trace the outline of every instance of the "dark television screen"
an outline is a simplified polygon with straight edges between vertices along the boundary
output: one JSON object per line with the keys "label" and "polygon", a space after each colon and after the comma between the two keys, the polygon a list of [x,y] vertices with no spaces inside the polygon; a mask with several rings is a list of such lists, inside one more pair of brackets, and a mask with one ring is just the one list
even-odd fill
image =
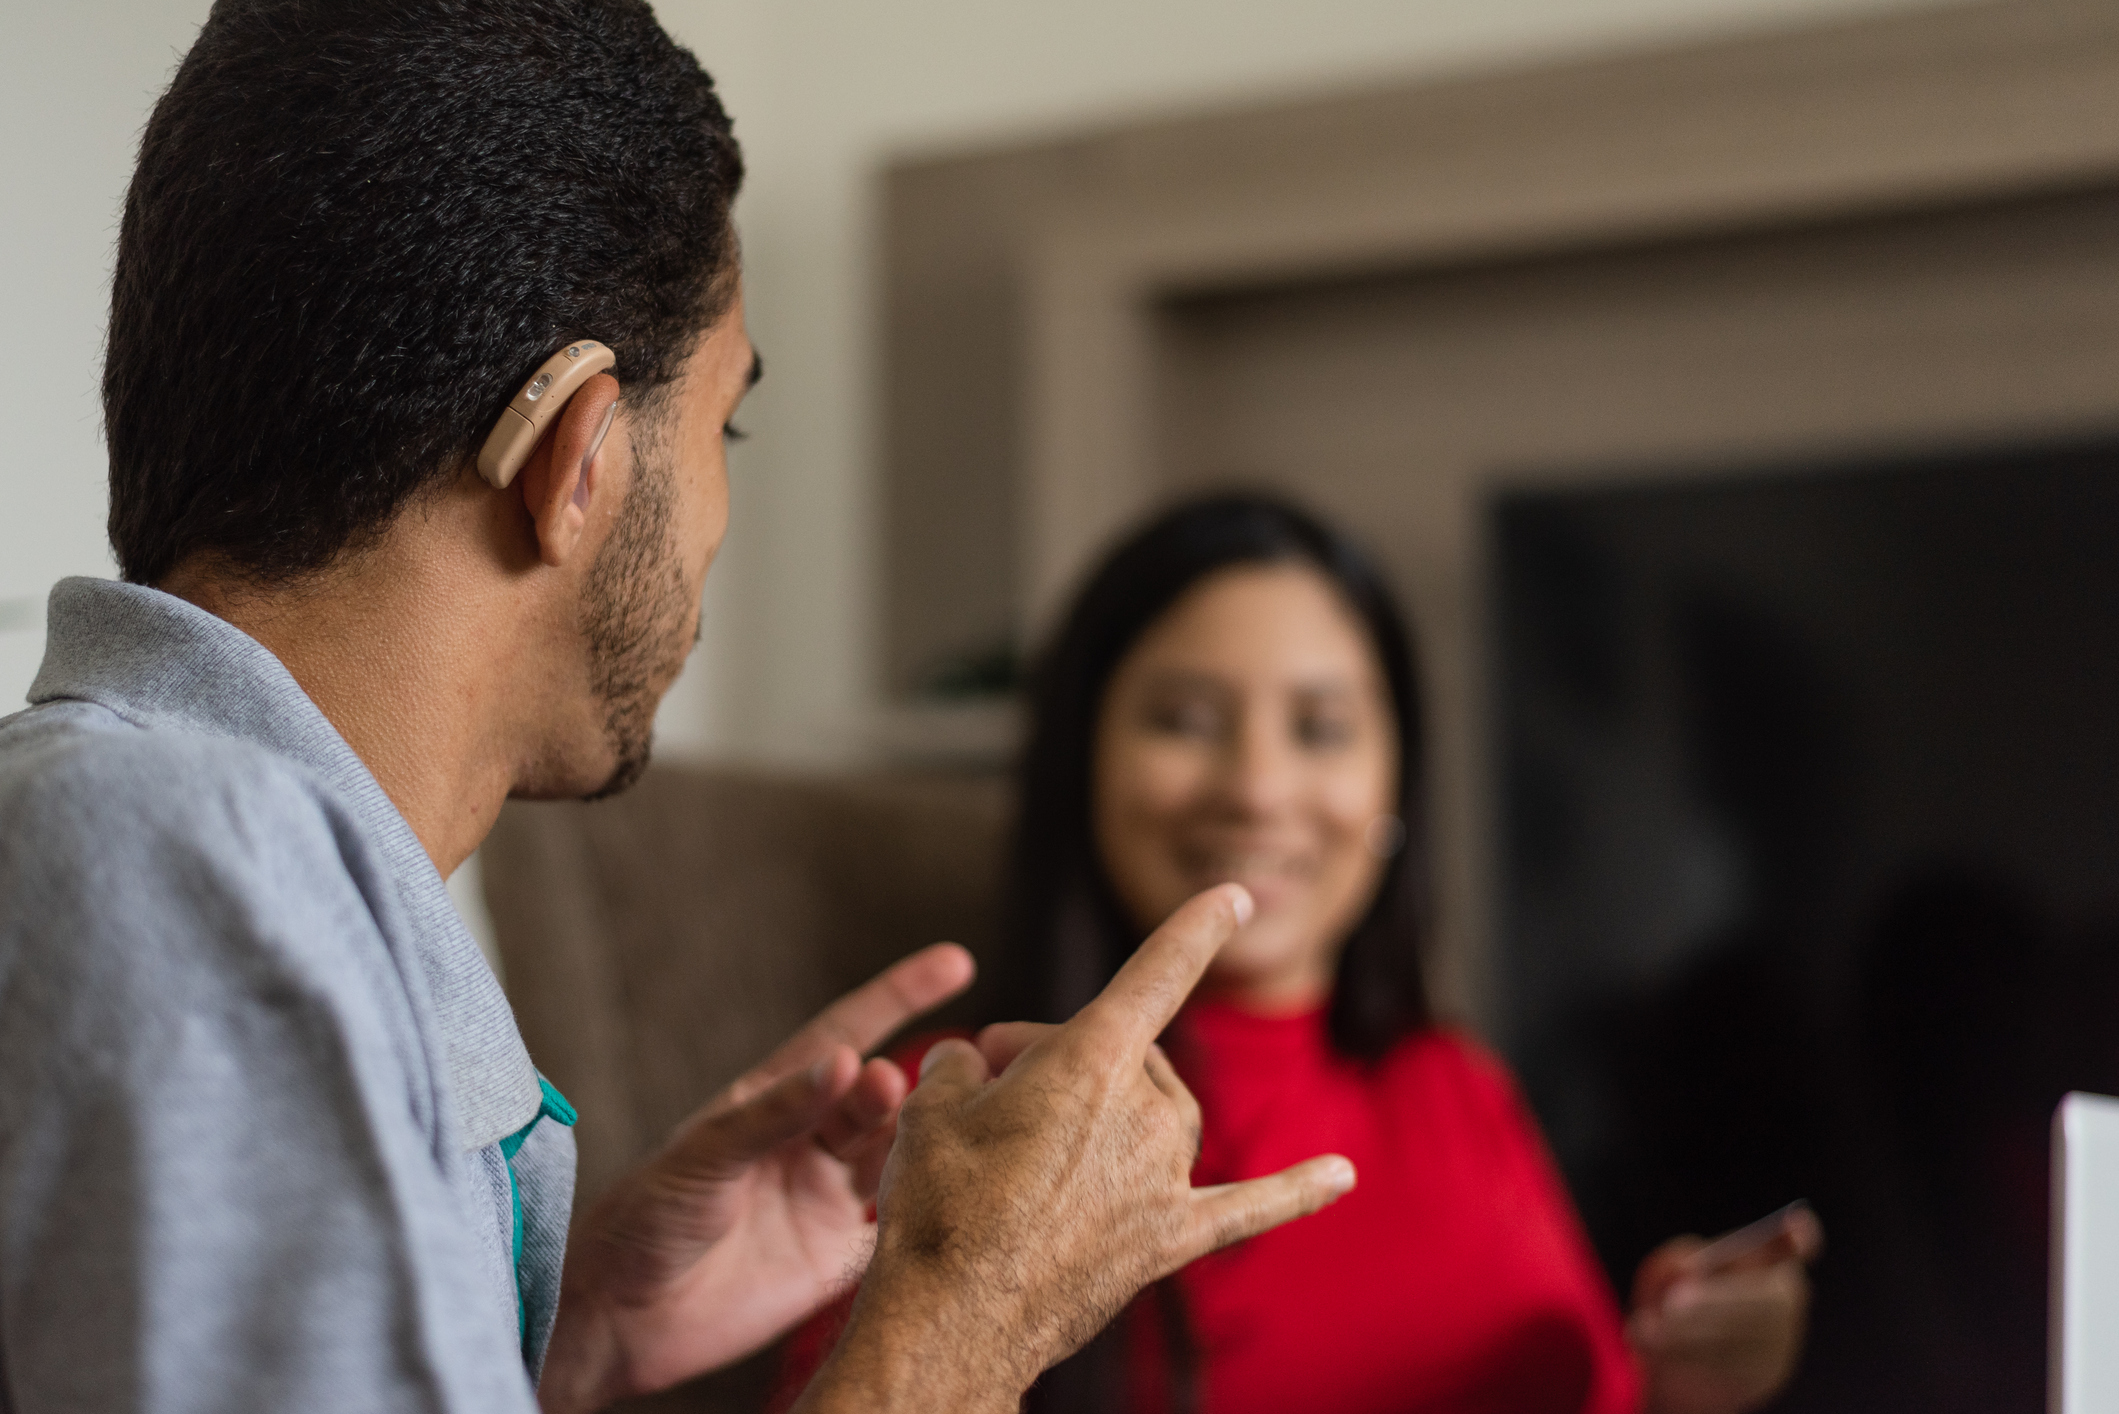
{"label": "dark television screen", "polygon": [[1506,496],[1492,506],[1502,810],[1500,973],[1505,1044],[1622,1295],[1641,1256],[1669,1234],[1725,1230],[1800,1196],[1814,1203],[1828,1228],[1805,1367],[1778,1409],[2036,1414],[2044,1409],[2049,1122],[2067,1089],[2119,1092],[2119,442]]}

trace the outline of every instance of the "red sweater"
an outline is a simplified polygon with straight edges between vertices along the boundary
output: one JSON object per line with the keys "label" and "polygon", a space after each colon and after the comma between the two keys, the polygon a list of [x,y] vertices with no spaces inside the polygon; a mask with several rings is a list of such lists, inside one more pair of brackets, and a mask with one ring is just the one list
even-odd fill
{"label": "red sweater", "polygon": [[[1640,1378],[1623,1336],[1621,1314],[1536,1128],[1500,1062],[1461,1034],[1434,1029],[1406,1039],[1373,1066],[1347,1059],[1329,1047],[1323,1012],[1262,1018],[1216,1002],[1188,1006],[1171,1038],[1172,1061],[1202,1103],[1206,1134],[1194,1182],[1204,1185],[1264,1175],[1324,1151],[1348,1155],[1360,1174],[1356,1191],[1322,1212],[1196,1262],[1176,1278],[1203,1371],[1203,1414],[1633,1414],[1640,1408]],[[1130,1375],[1136,1411],[1166,1409],[1166,1358],[1145,1302],[1131,1312]],[[783,1388],[790,1399],[821,1361],[845,1316],[843,1308],[820,1317],[791,1344]]]}

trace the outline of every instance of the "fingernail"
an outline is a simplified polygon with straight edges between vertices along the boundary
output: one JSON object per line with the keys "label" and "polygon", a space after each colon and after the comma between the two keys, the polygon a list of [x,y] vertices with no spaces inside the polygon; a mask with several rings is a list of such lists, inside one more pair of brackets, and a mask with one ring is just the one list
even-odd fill
{"label": "fingernail", "polygon": [[1247,924],[1255,913],[1255,902],[1247,890],[1240,885],[1231,885],[1231,902],[1239,927]]}
{"label": "fingernail", "polygon": [[1327,1182],[1335,1197],[1342,1196],[1354,1188],[1356,1181],[1356,1172],[1351,1162],[1343,1158],[1337,1158],[1327,1167]]}
{"label": "fingernail", "polygon": [[827,1086],[836,1067],[836,1053],[823,1056],[809,1068],[809,1080],[814,1088],[821,1089]]}

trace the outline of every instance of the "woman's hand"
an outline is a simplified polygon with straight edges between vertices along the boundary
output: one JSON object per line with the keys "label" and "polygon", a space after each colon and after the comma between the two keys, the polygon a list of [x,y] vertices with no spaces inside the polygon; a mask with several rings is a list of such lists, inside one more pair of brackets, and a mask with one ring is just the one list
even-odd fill
{"label": "woman's hand", "polygon": [[1628,1337],[1646,1368],[1646,1414],[1742,1414],[1765,1403],[1785,1385],[1795,1368],[1804,1337],[1809,1296],[1807,1265],[1823,1248],[1822,1226],[1806,1207],[1789,1212],[1778,1233],[1762,1245],[1726,1264],[1715,1262],[1706,1242],[1693,1236],[1674,1238],[1651,1253],[1638,1270]]}

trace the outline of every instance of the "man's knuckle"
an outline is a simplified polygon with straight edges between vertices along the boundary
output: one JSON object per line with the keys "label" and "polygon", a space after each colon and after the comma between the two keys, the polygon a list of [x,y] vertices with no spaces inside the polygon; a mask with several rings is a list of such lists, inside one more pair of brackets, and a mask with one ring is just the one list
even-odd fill
{"label": "man's knuckle", "polygon": [[1149,1141],[1159,1148],[1169,1149],[1189,1146],[1189,1128],[1175,1108],[1166,1103],[1148,1107],[1144,1119],[1144,1129]]}

